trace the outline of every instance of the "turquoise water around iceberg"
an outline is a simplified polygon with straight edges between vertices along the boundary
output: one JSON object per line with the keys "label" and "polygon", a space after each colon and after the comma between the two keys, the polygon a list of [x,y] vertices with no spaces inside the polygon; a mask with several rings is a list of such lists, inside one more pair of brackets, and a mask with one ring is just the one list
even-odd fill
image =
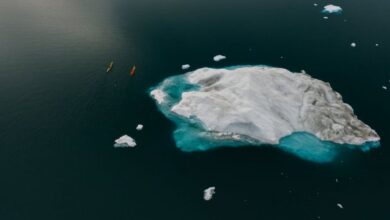
{"label": "turquoise water around iceberg", "polygon": [[[171,108],[179,102],[183,93],[197,90],[201,87],[196,84],[191,84],[187,79],[188,75],[193,72],[169,77],[155,87],[149,88],[149,93],[156,88],[162,90],[165,94],[164,102],[158,104],[159,110],[168,118],[176,124],[176,128],[173,133],[173,136],[177,147],[181,150],[186,152],[203,151],[210,150],[220,147],[266,146],[271,146],[292,154],[302,159],[314,162],[323,163],[330,162],[337,158],[340,153],[347,150],[359,149],[363,151],[368,151],[372,148],[380,147],[380,142],[368,142],[363,145],[358,145],[338,144],[328,141],[321,140],[314,135],[307,132],[295,132],[280,139],[278,145],[272,145],[260,142],[249,137],[244,137],[241,135],[239,139],[235,139],[229,134],[221,134],[206,130],[202,123],[196,117],[186,118],[172,112]],[[227,67],[225,69],[233,70],[242,67],[259,66],[263,67],[267,65],[236,65]]]}

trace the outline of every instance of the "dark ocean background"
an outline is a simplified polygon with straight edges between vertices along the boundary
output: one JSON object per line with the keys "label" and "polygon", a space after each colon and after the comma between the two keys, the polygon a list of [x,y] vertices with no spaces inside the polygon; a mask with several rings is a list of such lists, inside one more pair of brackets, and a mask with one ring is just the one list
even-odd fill
{"label": "dark ocean background", "polygon": [[[53,219],[121,219],[141,220],[168,219],[172,220],[227,219],[324,219],[385,220],[390,219],[388,204],[390,193],[390,91],[380,88],[384,85],[390,88],[390,2],[385,0],[367,1],[250,0],[168,1],[146,0],[0,0],[0,220]],[[192,69],[203,67],[221,67],[235,65],[262,64],[286,68],[293,71],[304,70],[314,77],[331,83],[332,87],[343,95],[344,101],[352,105],[360,119],[374,128],[381,137],[382,146],[367,153],[347,152],[331,164],[318,164],[305,161],[276,149],[265,147],[226,149],[195,153],[183,153],[176,148],[172,136],[174,124],[163,116],[147,93],[148,89],[169,76],[181,73],[180,65],[190,63]],[[138,146],[133,149],[118,149],[112,147],[114,140],[124,134],[128,134],[136,139]],[[323,19],[322,7],[330,2],[344,8],[342,15],[328,15],[328,20]],[[206,202],[202,199],[203,189],[216,185],[216,195],[212,201]],[[211,61],[215,54],[225,54],[227,59],[218,63]],[[137,64],[137,75],[131,79],[128,72],[133,64]],[[112,73],[107,74],[105,70],[111,59],[115,62]],[[138,133],[135,128],[138,123],[144,124],[144,130]],[[357,42],[357,48],[350,47],[351,42]],[[336,203],[341,203],[345,209],[338,209]]]}

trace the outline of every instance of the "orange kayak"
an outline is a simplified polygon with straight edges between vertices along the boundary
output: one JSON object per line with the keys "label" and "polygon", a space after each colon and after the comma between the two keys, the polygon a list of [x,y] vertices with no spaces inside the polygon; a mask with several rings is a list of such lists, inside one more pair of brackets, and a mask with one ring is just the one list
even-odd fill
{"label": "orange kayak", "polygon": [[135,76],[136,66],[135,65],[131,68],[130,72],[130,76],[133,76],[131,77]]}

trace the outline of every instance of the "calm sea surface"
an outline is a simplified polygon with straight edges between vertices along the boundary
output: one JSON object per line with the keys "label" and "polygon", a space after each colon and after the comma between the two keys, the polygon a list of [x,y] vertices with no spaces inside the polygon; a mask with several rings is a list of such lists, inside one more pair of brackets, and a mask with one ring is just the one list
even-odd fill
{"label": "calm sea surface", "polygon": [[[0,0],[0,220],[130,219],[134,220],[267,219],[288,220],[323,219],[390,220],[388,204],[390,193],[390,90],[382,90],[382,85],[390,87],[390,2],[385,0],[369,1],[315,1],[319,7],[313,6],[314,1],[272,0],[208,0],[193,1],[120,0]],[[253,64],[262,64],[287,68],[293,71],[305,70],[314,77],[331,83],[332,87],[343,95],[345,101],[353,106],[357,115],[380,134],[382,146],[368,153],[349,152],[330,164],[316,164],[302,160],[273,148],[254,148],[222,149],[200,153],[183,153],[175,147],[172,134],[175,125],[162,115],[148,96],[147,89],[169,76],[182,73],[180,66],[188,62],[192,68]],[[133,149],[118,149],[112,147],[114,139],[127,133],[137,140],[138,146]],[[328,20],[323,19],[321,8],[328,3],[340,5],[345,11],[340,15],[328,15]],[[215,185],[217,193],[212,201],[206,202],[202,200],[202,190]],[[218,63],[211,61],[215,54],[225,54],[227,59]],[[133,64],[137,65],[137,77],[129,78],[129,70]],[[105,73],[106,66],[112,59],[115,63],[112,73]],[[144,130],[138,133],[135,128],[138,123],[144,124]],[[341,203],[345,209],[339,209],[336,203]],[[349,46],[355,41],[358,47]]]}

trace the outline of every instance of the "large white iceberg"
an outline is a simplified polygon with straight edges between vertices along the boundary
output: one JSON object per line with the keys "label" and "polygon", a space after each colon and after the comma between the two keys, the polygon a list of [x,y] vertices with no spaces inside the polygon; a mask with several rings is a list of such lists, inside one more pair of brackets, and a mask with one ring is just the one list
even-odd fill
{"label": "large white iceberg", "polygon": [[328,161],[334,158],[335,154],[334,149],[339,148],[343,145],[359,147],[364,150],[377,145],[380,138],[375,131],[358,119],[351,106],[343,102],[341,95],[333,90],[328,83],[315,79],[304,73],[293,73],[285,69],[263,66],[242,66],[220,69],[202,68],[184,75],[174,77],[166,80],[151,92],[154,96],[156,91],[165,92],[166,101],[157,100],[164,114],[177,122],[179,126],[175,134],[176,143],[181,149],[189,151],[196,150],[206,150],[212,147],[221,146],[235,146],[253,144],[257,145],[270,144],[278,146],[303,158],[316,161]]}

